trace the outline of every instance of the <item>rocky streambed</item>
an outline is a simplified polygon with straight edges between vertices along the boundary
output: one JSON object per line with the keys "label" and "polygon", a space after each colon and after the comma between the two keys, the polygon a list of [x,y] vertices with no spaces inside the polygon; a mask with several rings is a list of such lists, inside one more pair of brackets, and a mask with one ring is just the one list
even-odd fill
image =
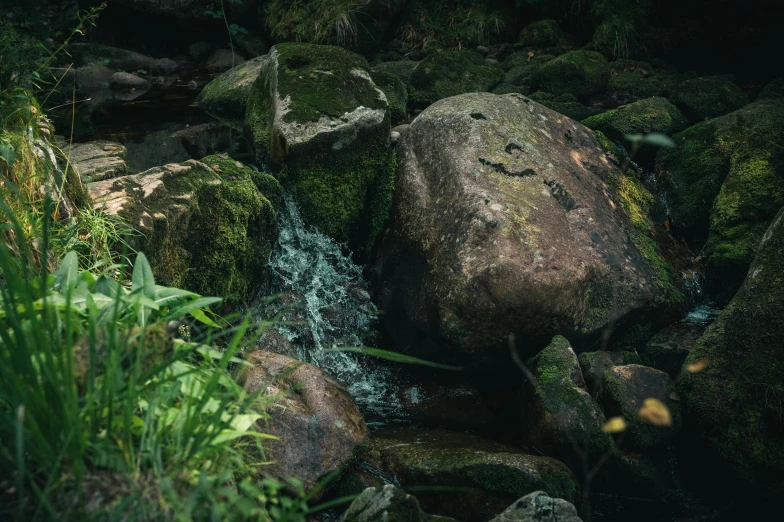
{"label": "rocky streambed", "polygon": [[[782,437],[780,409],[784,238],[781,155],[784,100],[779,79],[758,93],[747,93],[725,77],[701,77],[656,64],[608,59],[595,50],[576,49],[551,34],[548,39],[501,49],[431,52],[415,60],[380,54],[372,61],[340,47],[285,42],[219,76],[232,63],[226,54],[194,45],[192,56],[170,61],[86,43],[76,49],[72,92],[92,99],[75,112],[71,157],[97,208],[128,220],[140,233],[133,246],[147,254],[159,283],[224,297],[229,310],[250,310],[257,321],[275,320],[245,359],[254,367],[237,377],[248,390],[273,394],[294,388],[270,412],[269,473],[280,478],[299,477],[308,488],[331,476],[322,500],[361,493],[342,520],[458,520],[462,521],[563,520],[601,520],[670,520],[733,509],[732,494],[772,496],[782,490]],[[401,355],[396,362],[333,349],[375,346]],[[658,137],[636,148],[632,159],[623,148],[625,135],[669,135],[675,147]],[[707,303],[725,308],[701,321],[683,319]],[[666,421],[639,413],[654,399]],[[68,113],[56,120],[60,133],[72,127]],[[656,176],[653,184],[634,165]]]}

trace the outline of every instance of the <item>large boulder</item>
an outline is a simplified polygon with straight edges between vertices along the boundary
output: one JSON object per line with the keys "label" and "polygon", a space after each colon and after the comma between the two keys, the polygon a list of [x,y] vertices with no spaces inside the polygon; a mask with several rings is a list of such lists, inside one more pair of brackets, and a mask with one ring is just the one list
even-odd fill
{"label": "large boulder", "polygon": [[477,92],[489,92],[493,87],[504,79],[504,73],[500,66],[495,64],[488,64],[482,56],[472,51],[442,51],[431,55],[421,61],[411,73],[408,84],[409,92],[409,103],[413,108],[422,109],[439,100],[464,93]]}
{"label": "large boulder", "polygon": [[150,260],[156,280],[162,285],[183,288],[208,296],[221,296],[230,307],[246,302],[258,291],[267,273],[266,262],[277,239],[277,223],[275,209],[266,196],[277,183],[271,176],[257,172],[225,156],[210,156],[201,161],[189,160],[180,164],[169,164],[136,174],[90,183],[88,189],[96,208],[123,218],[141,234],[130,239],[135,249],[144,252]]}
{"label": "large boulder", "polygon": [[535,394],[531,405],[524,415],[527,431],[526,440],[540,451],[566,462],[574,469],[579,469],[584,458],[589,462],[595,462],[613,449],[612,438],[601,430],[606,418],[601,409],[586,390],[586,386],[577,356],[567,340],[557,335],[550,344],[527,364],[535,379]]}
{"label": "large boulder", "polygon": [[206,113],[223,120],[227,120],[231,123],[241,122],[244,117],[251,89],[260,72],[266,57],[257,57],[233,68],[216,78],[206,85],[197,98],[196,102]]}
{"label": "large boulder", "polygon": [[784,427],[780,397],[784,386],[784,246],[784,208],[776,216],[762,239],[758,253],[743,284],[737,294],[691,350],[686,362],[701,368],[708,364],[702,371],[685,374],[678,383],[678,393],[683,401],[685,429],[697,439],[690,457],[703,457],[696,465],[702,480],[722,492],[734,491],[739,485],[748,491],[769,494],[778,499],[784,492]]}
{"label": "large boulder", "polygon": [[322,478],[345,465],[365,442],[367,427],[359,410],[345,389],[318,368],[312,365],[287,356],[263,351],[253,351],[244,358],[253,366],[240,373],[239,380],[249,394],[261,390],[261,396],[277,398],[265,408],[269,419],[259,421],[259,427],[262,432],[276,436],[277,440],[266,443],[265,458],[272,463],[266,470],[280,479],[295,477],[302,481],[306,489],[312,488]]}
{"label": "large boulder", "polygon": [[686,116],[694,122],[702,121],[704,119],[719,117],[737,110],[749,103],[748,96],[733,82],[726,77],[716,76],[710,76],[691,79],[679,84],[672,93],[670,100],[683,111]]}
{"label": "large boulder", "polygon": [[591,130],[522,96],[479,93],[459,96],[437,102],[417,117],[398,145],[399,165],[392,219],[377,257],[376,268],[385,323],[400,348],[423,354],[445,348],[481,363],[509,358],[508,334],[513,333],[531,356],[559,333],[580,344],[592,343],[611,321],[620,326],[632,316],[655,322],[665,309],[680,313],[684,295],[674,286],[671,271],[650,234],[653,226],[646,216],[653,198],[635,178],[623,175],[608,159]]}
{"label": "large boulder", "polygon": [[568,93],[575,95],[578,99],[584,99],[603,90],[607,86],[610,76],[609,64],[604,56],[594,51],[579,50],[566,53],[542,65],[537,74],[537,84],[540,90],[558,95]]}
{"label": "large boulder", "polygon": [[551,497],[542,491],[536,491],[521,498],[513,504],[497,517],[493,518],[490,522],[582,522],[574,505],[565,500]]}
{"label": "large boulder", "polygon": [[670,212],[670,218],[675,234],[685,238],[695,253],[705,249],[705,288],[708,295],[721,304],[729,301],[737,290],[756,252],[760,240],[774,215],[784,203],[784,99],[764,99],[749,105],[731,114],[695,125],[674,136],[677,148],[660,151],[656,159],[656,172],[663,185]]}
{"label": "large boulder", "polygon": [[500,513],[516,499],[534,491],[543,490],[553,497],[572,501],[577,489],[566,466],[552,458],[529,455],[517,449],[471,435],[440,430],[418,431],[401,429],[377,433],[370,441],[368,450],[363,458],[376,468],[392,473],[402,487],[426,486],[458,487],[463,489],[458,495],[453,491],[429,491],[425,487],[417,496],[425,512],[455,517],[466,522],[476,522],[487,520]]}
{"label": "large boulder", "polygon": [[292,43],[276,45],[270,52],[253,87],[246,112],[245,128],[259,163],[268,163],[281,180],[291,191],[299,206],[304,222],[342,242],[349,240],[353,248],[370,244],[386,219],[392,187],[394,159],[390,147],[390,113],[386,95],[372,82],[365,59],[339,47]]}
{"label": "large boulder", "polygon": [[300,3],[295,9],[288,0],[274,0],[264,3],[264,19],[271,37],[278,42],[295,41],[303,41],[311,43],[338,45],[367,55],[380,45],[386,33],[406,5],[406,0],[366,0],[350,4],[338,2],[327,3],[309,2]]}

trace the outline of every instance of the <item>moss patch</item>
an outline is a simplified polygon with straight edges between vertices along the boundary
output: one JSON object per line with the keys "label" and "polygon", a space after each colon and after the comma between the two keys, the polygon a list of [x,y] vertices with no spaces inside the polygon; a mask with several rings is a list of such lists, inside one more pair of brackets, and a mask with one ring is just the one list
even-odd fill
{"label": "moss patch", "polygon": [[412,107],[421,109],[441,99],[469,92],[489,92],[494,86],[502,81],[504,74],[502,69],[497,65],[488,65],[481,56],[476,53],[468,51],[444,51],[432,55],[422,60],[416,68],[412,71],[409,83],[409,101]]}
{"label": "moss patch", "polygon": [[581,50],[566,53],[542,65],[537,74],[537,86],[543,91],[555,94],[562,94],[569,93],[579,98],[585,98],[600,91],[605,88],[610,76],[609,64],[604,56],[597,52]]}
{"label": "moss patch", "polygon": [[254,83],[262,67],[262,62],[267,58],[256,58],[234,68],[219,76],[205,86],[195,102],[208,113],[218,118],[227,120],[232,126],[241,127],[241,119],[245,115],[247,103]]}
{"label": "moss patch", "polygon": [[645,134],[653,132],[668,134],[672,134],[681,130],[687,125],[686,120],[677,108],[664,98],[658,97],[653,97],[593,116],[582,121],[583,124],[592,129],[601,131],[611,139],[621,139],[628,134]]}
{"label": "moss patch", "polygon": [[387,98],[391,114],[391,123],[394,125],[405,120],[407,116],[407,109],[408,95],[407,90],[404,84],[396,75],[387,72],[373,71],[371,77],[373,81],[384,93]]}
{"label": "moss patch", "polygon": [[585,106],[579,102],[573,94],[567,93],[559,95],[539,91],[528,96],[532,99],[559,113],[578,121],[585,119],[596,114],[600,110]]}
{"label": "moss patch", "polygon": [[702,77],[688,80],[678,85],[669,99],[683,111],[688,118],[695,122],[701,121],[705,118],[713,118],[727,114],[740,108],[749,103],[748,97],[734,82],[722,77]]}

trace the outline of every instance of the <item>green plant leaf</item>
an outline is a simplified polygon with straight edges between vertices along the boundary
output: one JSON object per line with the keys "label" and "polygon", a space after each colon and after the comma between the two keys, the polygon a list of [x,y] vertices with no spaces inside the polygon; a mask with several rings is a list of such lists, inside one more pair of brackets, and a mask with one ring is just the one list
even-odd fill
{"label": "green plant leaf", "polygon": [[326,352],[343,352],[358,353],[392,361],[401,363],[422,365],[440,369],[455,371],[461,371],[465,368],[436,363],[424,360],[396,352],[381,349],[366,347],[343,347],[323,350]]}
{"label": "green plant leaf", "polygon": [[156,285],[155,288],[154,301],[160,306],[172,306],[185,299],[199,297],[199,295],[189,291],[181,289]]}
{"label": "green plant leaf", "polygon": [[60,266],[55,273],[55,281],[54,283],[55,289],[59,289],[60,292],[65,292],[74,289],[78,281],[78,257],[75,251],[69,251],[61,262]]}
{"label": "green plant leaf", "polygon": [[5,142],[0,142],[0,158],[4,159],[8,167],[12,166],[15,160],[15,150],[13,146],[9,143],[4,141]]}
{"label": "green plant leaf", "polygon": [[203,310],[198,309],[190,312],[189,311],[190,315],[200,322],[209,326],[216,328],[220,328],[220,326],[207,316]]}
{"label": "green plant leaf", "polygon": [[187,302],[171,310],[163,320],[163,321],[167,321],[180,318],[193,312],[219,302],[223,299],[215,297],[202,297],[191,301]]}
{"label": "green plant leaf", "polygon": [[132,274],[132,291],[141,290],[145,297],[151,299],[155,299],[155,283],[151,267],[145,255],[141,252],[139,252],[134,263],[134,266]]}

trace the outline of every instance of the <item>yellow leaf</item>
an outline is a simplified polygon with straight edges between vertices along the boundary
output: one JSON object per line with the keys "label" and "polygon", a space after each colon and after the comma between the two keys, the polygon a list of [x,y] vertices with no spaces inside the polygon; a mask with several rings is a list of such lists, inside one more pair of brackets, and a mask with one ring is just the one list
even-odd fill
{"label": "yellow leaf", "polygon": [[670,412],[666,405],[657,399],[649,398],[644,401],[643,406],[638,413],[639,418],[645,422],[657,426],[662,426],[664,427],[672,425],[672,420]]}
{"label": "yellow leaf", "polygon": [[710,364],[710,359],[706,357],[703,357],[689,364],[686,368],[688,372],[693,373],[698,373],[706,369]]}
{"label": "yellow leaf", "polygon": [[603,432],[612,434],[622,432],[627,429],[627,425],[625,421],[622,417],[613,417],[606,421],[602,427]]}

